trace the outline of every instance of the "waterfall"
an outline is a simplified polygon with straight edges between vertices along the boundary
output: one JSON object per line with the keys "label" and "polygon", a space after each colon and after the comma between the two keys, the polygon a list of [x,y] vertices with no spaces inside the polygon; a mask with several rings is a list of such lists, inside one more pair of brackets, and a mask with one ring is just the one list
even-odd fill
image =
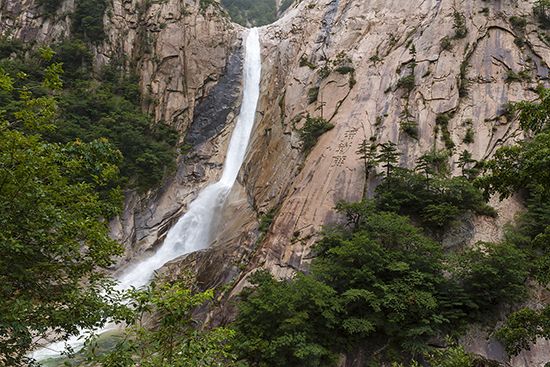
{"label": "waterfall", "polygon": [[156,270],[169,261],[185,254],[206,248],[210,241],[213,230],[212,225],[216,223],[216,219],[235,181],[244,160],[254,122],[259,95],[261,66],[259,37],[257,28],[249,29],[245,47],[243,98],[239,115],[231,137],[224,165],[222,176],[218,182],[210,185],[201,191],[196,199],[190,204],[187,212],[168,233],[163,245],[153,256],[136,265],[128,272],[119,278],[121,288],[140,287],[147,284]]}
{"label": "waterfall", "polygon": [[[118,278],[119,284],[117,289],[122,290],[132,287],[140,288],[148,284],[156,271],[168,262],[183,255],[203,249],[209,245],[214,231],[213,224],[215,224],[228,195],[235,182],[240,169],[244,160],[253,127],[260,90],[261,62],[259,36],[258,29],[251,28],[246,38],[243,71],[243,95],[241,107],[230,141],[224,164],[221,178],[201,191],[195,200],[189,205],[188,210],[169,231],[163,244],[155,254],[141,262],[136,264]],[[75,351],[83,347],[80,338],[75,336],[64,342],[54,343],[33,353],[32,356],[36,361],[58,356],[66,349],[66,345],[70,345]],[[99,332],[106,331],[113,328],[112,325]]]}

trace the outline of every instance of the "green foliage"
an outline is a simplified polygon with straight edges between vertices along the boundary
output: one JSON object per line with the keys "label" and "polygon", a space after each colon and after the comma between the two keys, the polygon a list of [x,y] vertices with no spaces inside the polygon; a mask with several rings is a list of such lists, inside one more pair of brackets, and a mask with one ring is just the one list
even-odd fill
{"label": "green foliage", "polygon": [[[506,234],[506,241],[522,249],[530,265],[530,275],[545,287],[550,281],[550,169],[548,157],[550,156],[550,129],[548,125],[548,118],[550,110],[550,93],[548,89],[538,88],[539,100],[534,102],[520,102],[512,105],[511,111],[519,118],[520,124],[527,134],[527,139],[513,146],[500,147],[491,160],[486,163],[487,175],[478,180],[479,185],[485,189],[487,195],[498,194],[503,198],[520,191],[526,200],[527,210],[518,217],[515,226],[509,228]],[[548,307],[539,311],[524,309],[512,314],[503,328],[498,331],[497,336],[505,345],[510,354],[517,354],[538,337],[550,338],[550,314]],[[542,6],[540,1],[537,6]]]}
{"label": "green foliage", "polygon": [[531,268],[532,275],[540,284],[544,286],[550,282],[550,201],[543,194],[532,194],[527,203],[527,210],[517,217],[515,225],[508,228],[506,232],[506,240],[523,249],[529,255],[532,267]]}
{"label": "green foliage", "polygon": [[462,176],[467,178],[471,180],[477,176],[481,170],[478,166],[478,162],[472,158],[472,154],[469,151],[465,150],[460,154],[458,161],[458,165],[461,169]]}
{"label": "green foliage", "polygon": [[300,67],[304,67],[306,66],[313,70],[317,67],[316,66],[308,60],[308,58],[304,55],[302,55],[300,59]]}
{"label": "green foliage", "polygon": [[459,80],[458,84],[459,97],[463,98],[467,96],[469,92],[469,88],[470,82],[467,77],[467,73],[469,66],[468,60],[464,60],[461,64],[460,69]]}
{"label": "green foliage", "polygon": [[395,343],[405,350],[415,352],[421,349],[426,339],[433,335],[438,327],[443,321],[437,314],[438,303],[436,293],[437,287],[443,280],[441,268],[442,249],[435,243],[422,235],[419,229],[412,226],[408,219],[393,213],[371,211],[368,205],[363,207],[359,205],[359,212],[355,211],[356,207],[344,206],[340,208],[359,216],[355,222],[351,233],[337,231],[326,235],[316,246],[318,257],[312,265],[313,274],[337,291],[344,311],[340,322],[344,333],[348,335],[348,343],[365,340],[375,345],[387,342]]}
{"label": "green foliage", "polygon": [[[56,118],[56,128],[43,134],[48,141],[65,143],[78,139],[87,142],[106,137],[122,152],[124,159],[119,165],[121,173],[120,183],[128,187],[146,190],[158,184],[165,174],[173,168],[177,135],[174,130],[161,123],[154,125],[149,117],[141,112],[138,83],[137,78],[125,74],[114,64],[102,71],[101,81],[92,77],[91,52],[82,40],[69,40],[54,46],[55,52],[48,48],[39,49],[39,55],[32,54],[28,59],[19,58],[1,60],[0,64],[13,76],[24,76],[14,79],[16,87],[27,89],[38,95],[43,95],[48,88],[56,89],[59,113]],[[0,98],[8,116],[22,102],[23,93],[4,93]],[[61,78],[60,76],[61,65],[68,70]]]}
{"label": "green foliage", "polygon": [[506,81],[507,83],[520,82],[527,82],[531,80],[531,76],[528,70],[523,70],[518,73],[517,73],[512,70],[508,70],[507,73],[506,77]]}
{"label": "green foliage", "polygon": [[537,0],[534,5],[533,10],[534,14],[537,18],[541,26],[546,29],[550,28],[550,1],[548,0]]}
{"label": "green foliage", "polygon": [[308,101],[310,104],[316,102],[318,98],[319,91],[319,87],[313,87],[308,90]]}
{"label": "green foliage", "polygon": [[450,37],[448,36],[443,37],[440,42],[441,50],[446,51],[451,50],[453,45],[452,46],[452,41]]}
{"label": "green foliage", "polygon": [[415,88],[415,78],[414,74],[412,74],[403,77],[399,79],[396,85],[397,88],[401,88],[405,90],[408,94],[409,93]]}
{"label": "green foliage", "polygon": [[[79,328],[91,328],[103,324],[114,311],[108,300],[117,300],[109,282],[101,272],[113,264],[112,257],[121,253],[119,245],[108,237],[108,224],[101,218],[109,218],[119,211],[122,195],[116,184],[121,154],[105,139],[93,140],[87,143],[78,140],[62,144],[46,142],[41,134],[52,130],[57,105],[50,93],[36,98],[27,88],[20,88],[14,80],[0,69],[0,86],[3,97],[13,94],[20,94],[20,100],[0,117],[0,243],[0,360],[7,365],[19,365],[26,360],[25,354],[34,344],[36,336],[42,337],[54,330],[58,340],[79,333]],[[57,65],[46,72],[46,76],[50,81],[43,84],[56,87],[60,69]],[[2,107],[6,106],[3,98]]]}
{"label": "green foliage", "polygon": [[61,6],[63,2],[63,0],[39,0],[38,3],[44,10],[46,16],[53,16]]}
{"label": "green foliage", "polygon": [[550,339],[550,306],[547,306],[540,310],[536,310],[525,308],[515,312],[508,317],[504,326],[497,331],[496,336],[504,345],[508,354],[515,356],[523,350],[529,350],[531,345],[535,342],[537,338],[541,338]]}
{"label": "green foliage", "polygon": [[352,73],[356,70],[355,69],[353,66],[343,65],[336,68],[335,71],[341,74],[347,74]]}
{"label": "green foliage", "polygon": [[515,192],[527,188],[531,191],[539,193],[547,200],[550,196],[550,161],[548,160],[550,143],[550,131],[538,134],[531,140],[525,141],[513,146],[499,148],[491,160],[487,161],[485,166],[489,174],[479,180],[479,184],[484,188],[487,194],[499,193],[502,198],[510,196]]}
{"label": "green foliage", "polygon": [[238,317],[234,325],[236,332],[236,350],[239,356],[247,360],[251,366],[288,367],[314,367],[322,365],[332,365],[336,360],[336,354],[330,349],[340,343],[337,333],[338,321],[336,314],[340,311],[335,291],[328,286],[310,277],[299,274],[291,281],[277,281],[265,272],[258,272],[251,277],[250,281],[255,288],[245,289],[242,294]]}
{"label": "green foliage", "polygon": [[9,58],[12,54],[16,54],[20,52],[23,48],[23,43],[20,41],[16,39],[9,38],[4,36],[5,37],[0,37],[0,59]]}
{"label": "green foliage", "polygon": [[406,218],[395,213],[378,211],[371,201],[355,203],[341,203],[336,207],[346,220],[346,225],[326,230],[314,248],[315,257],[308,275],[298,273],[294,279],[277,281],[265,272],[257,273],[251,280],[254,287],[245,291],[236,323],[237,334],[236,349],[241,357],[254,366],[334,366],[337,354],[368,344],[365,357],[372,361],[381,350],[405,356],[415,356],[425,352],[431,361],[440,361],[449,366],[464,366],[457,363],[473,360],[461,348],[450,348],[441,352],[432,350],[427,344],[433,337],[459,331],[470,321],[479,321],[493,313],[499,304],[517,301],[526,293],[525,279],[528,267],[526,257],[513,245],[484,244],[455,256],[445,256],[440,245],[426,236]]}
{"label": "green foliage", "polygon": [[376,161],[378,164],[382,163],[382,167],[385,168],[385,173],[386,177],[389,177],[397,165],[399,154],[397,150],[397,145],[390,141],[379,145],[379,153],[376,157]]}
{"label": "green foliage", "polygon": [[465,38],[468,32],[468,30],[466,24],[466,19],[463,13],[461,13],[456,10],[453,13],[453,27],[455,32],[454,37],[456,39],[460,39]]}
{"label": "green foliage", "polygon": [[282,0],[280,5],[279,10],[280,13],[284,13],[295,1],[296,0]]}
{"label": "green foliage", "polygon": [[474,143],[474,131],[472,127],[468,127],[464,137],[463,142],[466,144],[470,144]]}
{"label": "green foliage", "polygon": [[226,8],[232,19],[234,21],[244,26],[260,26],[272,23],[277,19],[277,6],[275,0],[222,0],[221,3]]}
{"label": "green foliage", "polygon": [[92,72],[92,53],[87,45],[84,41],[77,39],[69,39],[54,45],[55,53],[53,61],[62,63],[64,71],[64,82],[67,87],[71,87],[79,81],[89,79]]}
{"label": "green foliage", "polygon": [[471,354],[466,352],[462,346],[452,346],[447,348],[441,349],[437,349],[429,353],[427,357],[428,362],[433,366],[442,367],[474,367],[475,358]]}
{"label": "green foliage", "polygon": [[437,115],[436,120],[436,125],[439,129],[441,132],[443,141],[444,141],[446,148],[450,150],[454,148],[455,146],[454,142],[452,140],[449,129],[448,130],[448,125],[452,117],[453,117],[451,113],[445,113]]}
{"label": "green foliage", "polygon": [[401,121],[400,123],[400,127],[403,132],[404,132],[412,138],[417,140],[418,138],[418,124],[414,121]]}
{"label": "green foliage", "polygon": [[504,242],[499,244],[485,243],[478,243],[475,248],[468,249],[461,254],[456,256],[452,264],[452,271],[456,281],[460,283],[463,289],[476,305],[468,313],[470,318],[481,320],[488,310],[493,309],[502,301],[512,304],[523,300],[527,294],[526,280],[529,274],[529,263],[527,257],[522,251],[512,244]]}
{"label": "green foliage", "polygon": [[302,141],[302,149],[306,154],[310,152],[317,142],[318,138],[327,131],[331,130],[334,126],[321,117],[312,117],[308,115],[306,121],[304,125],[299,131],[300,137]]}
{"label": "green foliage", "polygon": [[78,0],[76,3],[76,7],[74,12],[72,15],[72,31],[75,36],[91,43],[98,44],[104,40],[105,36],[103,21],[104,14],[107,8],[107,0]]}
{"label": "green foliage", "polygon": [[415,170],[420,172],[425,175],[427,180],[429,180],[430,176],[436,175],[440,176],[445,177],[449,174],[449,153],[445,150],[435,151],[435,150],[424,154],[418,158],[416,163]]}
{"label": "green foliage", "polygon": [[513,27],[520,31],[523,31],[527,25],[527,19],[523,17],[519,16],[511,16],[509,19],[510,22]]}
{"label": "green foliage", "polygon": [[258,229],[260,233],[266,233],[269,229],[270,228],[276,214],[276,210],[272,209],[260,217],[259,225]]}
{"label": "green foliage", "polygon": [[473,184],[463,177],[446,178],[439,176],[429,177],[433,172],[423,168],[424,174],[418,173],[404,169],[397,170],[376,188],[377,198],[377,206],[382,210],[394,211],[412,217],[426,227],[438,231],[446,228],[466,213],[471,211],[478,214],[495,216],[495,212],[487,206],[481,193]]}
{"label": "green foliage", "polygon": [[162,124],[152,125],[149,117],[143,114],[136,105],[125,98],[114,93],[109,84],[97,84],[93,82],[84,82],[66,92],[60,99],[60,105],[63,112],[63,118],[58,122],[59,129],[47,135],[51,140],[63,142],[77,138],[88,141],[101,137],[107,137],[123,154],[125,158],[121,167],[121,172],[125,180],[124,184],[142,189],[146,189],[152,187],[162,179],[167,170],[172,169],[174,161],[174,147],[177,137],[174,131]]}
{"label": "green foliage", "polygon": [[[125,315],[125,321],[130,325],[125,330],[125,338],[116,345],[112,351],[106,354],[96,354],[93,341],[89,347],[89,352],[94,360],[101,363],[105,367],[128,367],[137,365],[145,367],[196,367],[235,366],[234,361],[235,357],[230,350],[230,343],[234,336],[234,331],[224,328],[217,328],[206,331],[196,330],[192,314],[193,310],[213,298],[213,291],[197,292],[192,292],[183,282],[153,284],[143,290],[131,290],[127,296],[127,301],[132,307]],[[159,320],[155,328],[145,327],[146,319],[153,314]]]}
{"label": "green foliage", "polygon": [[550,117],[550,89],[540,87],[537,89],[538,101],[525,101],[514,103],[509,107],[511,114],[516,114],[520,122],[521,126],[525,131],[533,133],[538,133],[548,129]]}

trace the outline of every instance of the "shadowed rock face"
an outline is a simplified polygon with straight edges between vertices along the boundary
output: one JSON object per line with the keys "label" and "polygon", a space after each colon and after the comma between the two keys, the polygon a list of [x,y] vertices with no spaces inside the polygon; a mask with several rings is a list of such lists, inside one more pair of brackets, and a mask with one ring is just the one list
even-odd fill
{"label": "shadowed rock face", "polygon": [[200,99],[196,107],[192,121],[187,131],[185,143],[189,144],[194,147],[205,142],[219,134],[226,124],[228,116],[230,112],[235,112],[235,104],[239,96],[240,88],[239,88],[242,78],[242,48],[238,48],[232,52],[228,59],[226,67],[222,75],[210,92],[205,97]]}

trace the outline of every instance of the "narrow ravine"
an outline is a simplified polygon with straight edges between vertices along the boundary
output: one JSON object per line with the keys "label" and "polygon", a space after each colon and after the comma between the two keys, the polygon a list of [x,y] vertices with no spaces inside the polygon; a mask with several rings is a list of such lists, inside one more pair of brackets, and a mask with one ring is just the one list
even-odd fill
{"label": "narrow ravine", "polygon": [[[221,210],[235,182],[245,157],[255,120],[256,111],[260,90],[261,64],[259,33],[257,28],[253,28],[247,31],[243,70],[243,97],[240,112],[233,131],[228,148],[221,178],[201,191],[197,197],[189,206],[188,210],[169,231],[163,245],[150,257],[130,267],[128,271],[118,278],[119,283],[118,288],[124,290],[132,287],[139,288],[148,284],[156,271],[168,262],[181,256],[206,248],[215,234],[214,226],[218,221]],[[54,343],[34,352],[31,356],[38,361],[59,356],[66,349],[67,345],[77,352],[82,346],[83,341],[76,336],[65,342]],[[98,332],[100,333],[112,329],[112,325]]]}

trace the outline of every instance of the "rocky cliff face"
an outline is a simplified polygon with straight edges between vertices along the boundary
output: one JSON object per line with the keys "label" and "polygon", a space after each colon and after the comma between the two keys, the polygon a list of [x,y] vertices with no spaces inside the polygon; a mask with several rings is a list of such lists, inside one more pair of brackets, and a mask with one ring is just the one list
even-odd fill
{"label": "rocky cliff face", "polygon": [[[459,153],[467,149],[477,160],[489,157],[500,145],[509,143],[521,136],[518,127],[506,118],[506,103],[533,98],[533,88],[548,78],[549,48],[540,35],[532,17],[532,2],[504,1],[424,1],[414,5],[403,1],[364,1],[328,0],[313,2],[303,2],[278,22],[263,29],[264,65],[262,91],[256,131],[241,177],[242,186],[235,191],[240,204],[227,208],[227,213],[240,213],[238,220],[227,221],[211,251],[191,257],[203,278],[220,279],[220,268],[204,267],[223,252],[233,254],[234,285],[232,296],[246,284],[246,276],[262,266],[282,278],[306,267],[315,235],[322,225],[337,221],[333,209],[338,200],[360,200],[365,183],[370,193],[375,182],[366,183],[363,165],[356,152],[363,139],[379,142],[395,141],[402,153],[401,165],[411,168],[420,154],[433,149],[453,148],[451,163],[454,172],[459,173],[457,162]],[[468,245],[481,240],[494,241],[500,238],[503,224],[510,221],[520,207],[516,200],[491,202],[500,211],[497,219],[469,218],[445,240],[450,245]],[[324,117],[336,127],[324,134],[307,158],[300,151],[297,131],[307,114]],[[543,366],[548,359],[548,343],[543,342],[511,361],[513,366]],[[495,343],[473,332],[468,343],[472,350],[504,363],[507,358]],[[277,212],[268,234],[259,238],[250,229],[254,220],[271,211]],[[514,27],[509,20],[512,15],[531,19],[525,30]],[[412,137],[402,129],[402,121],[414,122],[418,129],[418,139]],[[456,16],[464,20],[464,30],[454,28]],[[447,126],[437,126],[438,116],[448,116]],[[464,142],[468,129],[473,130],[473,142]],[[409,88],[401,82],[412,75],[414,82]],[[317,94],[317,101],[311,102],[311,93]],[[520,73],[526,76],[520,80],[513,77]],[[465,33],[463,39],[455,35],[460,31]]]}
{"label": "rocky cliff face", "polygon": [[[459,174],[458,155],[466,149],[477,159],[488,158],[497,147],[521,137],[517,126],[506,119],[506,103],[533,98],[533,88],[540,82],[547,82],[550,48],[531,19],[525,29],[512,25],[510,16],[532,17],[532,1],[506,0],[426,0],[415,3],[399,0],[306,0],[291,8],[280,21],[262,28],[263,72],[259,110],[249,152],[211,248],[169,263],[163,271],[176,274],[184,269],[195,269],[198,283],[206,288],[229,284],[220,298],[222,306],[208,315],[213,322],[222,322],[232,316],[229,300],[245,286],[248,275],[262,267],[281,277],[290,276],[294,271],[307,269],[312,245],[321,226],[340,220],[332,210],[339,200],[360,200],[364,192],[371,193],[376,179],[365,182],[365,171],[356,151],[363,140],[396,142],[402,155],[401,166],[411,167],[421,154],[432,149],[452,148],[452,170]],[[96,48],[98,66],[124,54],[127,65],[139,71],[147,108],[158,121],[164,120],[177,127],[194,149],[180,160],[177,173],[155,192],[144,198],[130,193],[123,215],[112,223],[113,235],[127,245],[129,255],[136,256],[160,243],[166,232],[201,188],[219,174],[239,95],[241,66],[240,49],[242,29],[228,21],[214,6],[202,9],[198,0],[169,0],[148,5],[135,0],[113,0],[105,19],[108,40]],[[71,0],[64,3],[55,22],[41,17],[34,1],[3,0],[0,6],[0,29],[25,40],[51,41],[68,33],[69,18],[63,14],[74,7]],[[499,211],[498,219],[468,218],[444,240],[450,246],[467,245],[480,240],[499,240],[502,226],[521,208],[517,201],[492,202]],[[308,156],[301,151],[298,130],[308,114],[325,118],[336,127],[322,136]],[[504,363],[507,358],[499,347],[476,330],[465,340],[471,350]],[[543,341],[510,362],[512,366],[542,366],[548,361],[550,345]],[[258,232],[259,221],[269,213],[274,218],[267,233]],[[406,124],[417,127],[418,137],[413,137],[403,129]],[[453,27],[457,16],[464,21],[464,29]],[[350,366],[359,362],[351,358],[345,363]],[[446,116],[444,125],[437,116]],[[473,142],[464,137],[473,133]]]}

